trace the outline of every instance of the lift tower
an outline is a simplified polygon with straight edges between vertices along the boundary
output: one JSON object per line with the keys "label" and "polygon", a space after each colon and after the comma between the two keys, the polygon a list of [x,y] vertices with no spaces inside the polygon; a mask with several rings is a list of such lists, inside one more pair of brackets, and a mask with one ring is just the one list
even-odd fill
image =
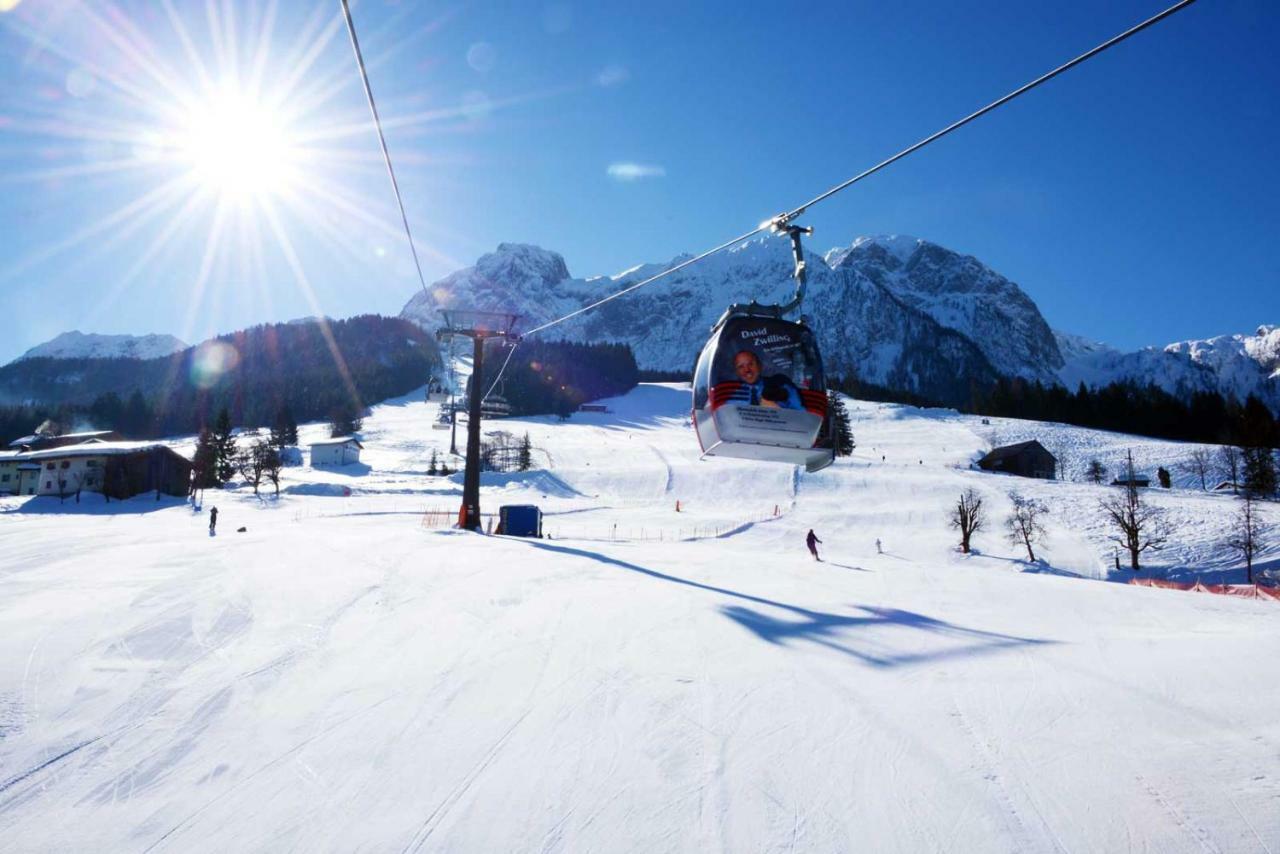
{"label": "lift tower", "polygon": [[481,406],[485,394],[483,364],[486,341],[501,339],[513,345],[520,339],[511,330],[519,316],[513,314],[461,309],[440,309],[446,325],[437,331],[437,338],[442,341],[461,337],[470,338],[473,343],[473,358],[470,387],[468,430],[465,465],[463,497],[458,526],[464,529],[477,531],[482,529],[479,502],[480,470]]}

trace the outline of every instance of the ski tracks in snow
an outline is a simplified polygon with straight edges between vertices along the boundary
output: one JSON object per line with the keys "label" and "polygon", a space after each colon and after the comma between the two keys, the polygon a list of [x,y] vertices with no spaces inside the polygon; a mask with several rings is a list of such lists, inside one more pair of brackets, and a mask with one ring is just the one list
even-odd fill
{"label": "ski tracks in snow", "polygon": [[445,797],[428,815],[407,845],[401,850],[403,854],[420,851],[435,830],[448,813],[468,791],[501,752],[516,730],[532,711],[531,707],[525,709],[503,732],[491,745],[476,764],[470,769]]}

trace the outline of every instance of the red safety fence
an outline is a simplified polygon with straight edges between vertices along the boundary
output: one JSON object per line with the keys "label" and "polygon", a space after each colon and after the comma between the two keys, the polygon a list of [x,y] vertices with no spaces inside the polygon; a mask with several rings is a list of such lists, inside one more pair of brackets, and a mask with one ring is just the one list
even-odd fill
{"label": "red safety fence", "polygon": [[1127,583],[1131,585],[1172,589],[1232,596],[1280,601],[1280,589],[1254,584],[1205,584],[1197,580],[1191,583],[1177,582],[1160,579],[1132,579]]}

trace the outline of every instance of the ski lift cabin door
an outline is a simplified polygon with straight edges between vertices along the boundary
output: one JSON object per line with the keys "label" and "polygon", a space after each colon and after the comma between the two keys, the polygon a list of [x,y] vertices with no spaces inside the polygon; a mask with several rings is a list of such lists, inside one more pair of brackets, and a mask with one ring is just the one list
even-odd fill
{"label": "ski lift cabin door", "polygon": [[835,456],[826,432],[827,398],[821,358],[812,332],[806,324],[735,306],[722,317],[700,355],[694,374],[693,420],[703,454],[802,465],[814,472],[831,464]]}

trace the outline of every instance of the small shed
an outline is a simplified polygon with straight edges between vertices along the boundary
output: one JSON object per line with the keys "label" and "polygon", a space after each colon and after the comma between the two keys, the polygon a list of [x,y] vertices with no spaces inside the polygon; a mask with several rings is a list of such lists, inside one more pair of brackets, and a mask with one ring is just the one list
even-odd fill
{"label": "small shed", "polygon": [[995,448],[979,461],[978,466],[984,470],[1007,473],[1019,476],[1052,480],[1056,478],[1056,458],[1035,439],[1024,442]]}
{"label": "small shed", "polygon": [[502,505],[499,510],[499,523],[496,533],[514,536],[542,538],[542,514],[539,507],[535,505]]}
{"label": "small shed", "polygon": [[348,436],[329,439],[310,444],[310,463],[312,467],[341,466],[360,462],[360,453],[363,449],[363,445],[355,438]]}
{"label": "small shed", "polygon": [[158,493],[179,497],[186,496],[190,489],[192,462],[183,455],[164,445],[154,444],[108,456],[103,472],[101,490],[107,497],[123,499],[154,490]]}

